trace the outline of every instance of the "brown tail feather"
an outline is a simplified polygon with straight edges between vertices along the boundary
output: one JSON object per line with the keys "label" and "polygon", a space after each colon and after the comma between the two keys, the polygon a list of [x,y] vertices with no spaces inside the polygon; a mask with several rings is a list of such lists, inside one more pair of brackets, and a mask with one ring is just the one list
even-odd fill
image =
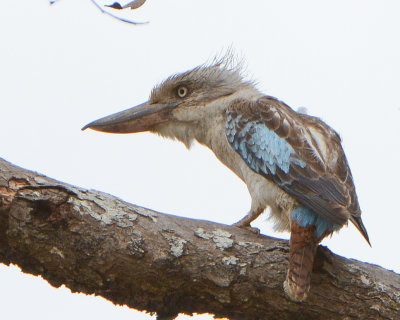
{"label": "brown tail feather", "polygon": [[289,268],[286,279],[284,283],[284,288],[285,292],[291,300],[298,301],[303,301],[307,298],[310,287],[314,258],[318,244],[323,239],[316,237],[314,226],[300,227],[295,220],[292,220],[291,225],[290,251]]}

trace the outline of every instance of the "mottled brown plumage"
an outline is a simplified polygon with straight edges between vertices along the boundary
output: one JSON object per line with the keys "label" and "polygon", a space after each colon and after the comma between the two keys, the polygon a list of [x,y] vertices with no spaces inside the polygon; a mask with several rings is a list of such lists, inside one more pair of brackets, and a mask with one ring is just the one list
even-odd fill
{"label": "mottled brown plumage", "polygon": [[270,96],[264,96],[255,101],[238,100],[231,104],[228,110],[252,121],[262,119],[266,126],[288,142],[293,148],[298,156],[306,162],[307,166],[303,168],[297,165],[292,166],[288,175],[278,169],[276,175],[263,175],[279,184],[283,189],[294,197],[301,203],[323,215],[330,222],[343,225],[350,218],[353,223],[359,230],[369,244],[367,232],[360,219],[361,213],[351,172],[341,145],[341,139],[335,131],[318,118],[298,113],[282,102]]}
{"label": "mottled brown plumage", "polygon": [[234,225],[245,228],[268,207],[277,229],[291,231],[290,265],[284,287],[289,298],[296,301],[303,301],[308,294],[315,251],[319,242],[326,236],[341,228],[350,219],[369,243],[368,236],[361,220],[361,213],[352,176],[338,134],[330,127],[318,118],[296,112],[281,101],[261,93],[255,88],[254,83],[243,80],[239,70],[229,59],[219,61],[211,65],[203,65],[183,73],[171,76],[152,90],[149,101],[141,105],[95,121],[84,127],[104,132],[123,133],[150,131],[182,142],[189,148],[194,140],[211,149],[219,160],[234,172],[247,186],[252,199],[251,209],[248,214]]}

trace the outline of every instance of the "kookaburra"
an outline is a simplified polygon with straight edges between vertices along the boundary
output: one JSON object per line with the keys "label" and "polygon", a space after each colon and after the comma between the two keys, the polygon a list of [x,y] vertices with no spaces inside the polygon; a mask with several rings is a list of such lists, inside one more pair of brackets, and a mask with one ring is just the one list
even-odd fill
{"label": "kookaburra", "polygon": [[137,106],[92,122],[84,127],[99,131],[113,133],[132,133],[148,131],[183,142],[189,148],[194,140],[211,149],[219,160],[234,172],[247,186],[252,199],[251,209],[245,217],[234,225],[238,227],[249,228],[252,222],[268,207],[277,230],[291,231],[289,268],[283,287],[288,297],[295,301],[303,301],[308,295],[315,252],[319,242],[339,229],[350,220],[369,243],[367,232],[362,222],[360,209],[351,172],[342,147],[339,135],[319,118],[296,112],[284,103],[257,90],[253,82],[244,80],[239,67],[231,67],[229,62],[223,59],[218,62],[197,67],[189,71],[171,76],[152,90],[148,101]]}

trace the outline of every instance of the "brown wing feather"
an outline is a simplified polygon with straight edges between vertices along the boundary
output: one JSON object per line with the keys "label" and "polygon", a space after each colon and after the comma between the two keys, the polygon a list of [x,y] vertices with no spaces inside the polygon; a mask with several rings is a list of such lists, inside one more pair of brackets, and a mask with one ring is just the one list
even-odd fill
{"label": "brown wing feather", "polygon": [[249,120],[261,119],[267,127],[289,143],[297,155],[307,166],[302,167],[292,163],[288,174],[277,168],[275,175],[269,172],[265,176],[276,183],[300,202],[324,217],[330,222],[341,226],[350,218],[369,243],[368,236],[360,218],[361,213],[352,176],[341,143],[339,135],[320,119],[296,112],[282,102],[270,96],[265,96],[254,102],[240,100],[230,107],[230,112],[236,113]]}

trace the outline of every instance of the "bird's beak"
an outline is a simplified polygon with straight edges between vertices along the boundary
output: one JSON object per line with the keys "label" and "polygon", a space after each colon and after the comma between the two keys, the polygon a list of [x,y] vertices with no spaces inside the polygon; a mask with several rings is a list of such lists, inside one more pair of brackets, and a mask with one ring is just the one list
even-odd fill
{"label": "bird's beak", "polygon": [[147,102],[134,107],[99,119],[92,122],[83,127],[82,130],[89,128],[98,131],[112,133],[133,133],[147,131],[159,124],[169,121],[173,119],[171,110],[179,104],[152,104]]}

